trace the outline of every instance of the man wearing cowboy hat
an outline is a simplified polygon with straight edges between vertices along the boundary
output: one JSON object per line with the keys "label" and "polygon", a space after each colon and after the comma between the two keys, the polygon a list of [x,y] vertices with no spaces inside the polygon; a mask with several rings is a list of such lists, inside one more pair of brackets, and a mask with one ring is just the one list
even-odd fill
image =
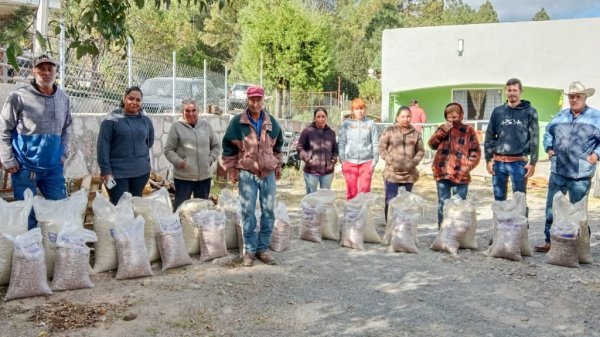
{"label": "man wearing cowboy hat", "polygon": [[[69,154],[69,144],[72,125],[69,96],[55,84],[57,68],[57,62],[48,55],[41,55],[34,59],[32,73],[34,78],[31,83],[25,86],[18,88],[9,95],[2,109],[0,119],[0,160],[7,173],[11,173],[11,178],[14,196],[16,200],[24,200],[24,190],[30,189],[35,196],[37,188],[46,199],[59,200],[67,197],[63,172],[63,165]],[[30,229],[36,226],[35,218],[30,214],[29,223]]]}
{"label": "man wearing cowboy hat", "polygon": [[588,194],[591,186],[591,179],[595,173],[596,164],[600,157],[600,111],[587,106],[586,99],[595,93],[595,89],[585,87],[580,81],[575,81],[570,84],[568,92],[564,93],[568,98],[570,108],[560,111],[546,127],[543,143],[546,151],[551,161],[551,172],[548,189],[546,207],[545,243],[535,247],[536,252],[547,252],[550,248],[550,230],[553,222],[552,207],[553,198],[557,192],[568,193],[571,204],[580,201]]}

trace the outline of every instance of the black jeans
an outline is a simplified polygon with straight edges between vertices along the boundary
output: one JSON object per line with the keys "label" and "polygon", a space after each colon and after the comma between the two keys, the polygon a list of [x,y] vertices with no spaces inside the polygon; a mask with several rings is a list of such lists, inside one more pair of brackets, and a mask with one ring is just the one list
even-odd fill
{"label": "black jeans", "polygon": [[208,199],[211,186],[212,177],[204,180],[198,181],[191,181],[178,179],[174,179],[175,189],[175,195],[174,210],[176,210],[184,201],[189,200],[193,192],[194,198]]}
{"label": "black jeans", "polygon": [[112,204],[116,205],[121,197],[125,192],[128,192],[135,196],[141,197],[144,188],[149,179],[150,173],[148,173],[138,177],[126,178],[115,178],[116,185],[112,189],[108,189],[108,193]]}

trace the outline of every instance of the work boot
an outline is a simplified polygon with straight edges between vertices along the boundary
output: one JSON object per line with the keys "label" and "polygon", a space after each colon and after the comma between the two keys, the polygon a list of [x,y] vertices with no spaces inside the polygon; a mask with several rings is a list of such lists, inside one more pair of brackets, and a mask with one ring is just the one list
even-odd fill
{"label": "work boot", "polygon": [[541,245],[539,245],[534,247],[534,250],[537,252],[547,253],[550,249],[551,248],[551,244],[549,243],[545,243]]}
{"label": "work boot", "polygon": [[264,251],[263,252],[259,252],[256,254],[256,258],[257,258],[260,260],[265,264],[270,265],[275,265],[276,263],[276,261],[268,252]]}
{"label": "work boot", "polygon": [[246,267],[252,267],[254,263],[255,257],[255,255],[251,253],[247,253],[243,256],[242,261],[242,265]]}

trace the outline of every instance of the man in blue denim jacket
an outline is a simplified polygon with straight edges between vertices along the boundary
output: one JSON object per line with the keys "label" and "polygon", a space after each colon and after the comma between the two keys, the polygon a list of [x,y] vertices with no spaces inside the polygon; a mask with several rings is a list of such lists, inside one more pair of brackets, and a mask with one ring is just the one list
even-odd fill
{"label": "man in blue denim jacket", "polygon": [[560,111],[547,126],[543,141],[544,147],[551,161],[551,169],[546,206],[545,243],[535,247],[536,252],[547,252],[550,248],[550,229],[553,223],[552,206],[553,198],[557,192],[568,193],[570,202],[574,203],[583,199],[588,193],[591,186],[591,179],[595,173],[596,164],[600,156],[600,111],[587,106],[586,99],[595,93],[595,89],[586,87],[581,83],[576,81],[571,83],[567,92],[570,108]]}

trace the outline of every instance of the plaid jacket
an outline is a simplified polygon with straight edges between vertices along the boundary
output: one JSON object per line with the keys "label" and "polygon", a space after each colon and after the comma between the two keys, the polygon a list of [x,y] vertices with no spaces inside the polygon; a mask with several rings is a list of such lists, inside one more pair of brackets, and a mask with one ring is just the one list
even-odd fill
{"label": "plaid jacket", "polygon": [[433,174],[436,181],[446,179],[456,183],[469,183],[471,179],[469,172],[476,167],[480,160],[481,156],[481,151],[475,130],[472,126],[460,123],[458,126],[454,126],[448,133],[439,127],[427,142],[431,149],[437,150],[432,166]]}

